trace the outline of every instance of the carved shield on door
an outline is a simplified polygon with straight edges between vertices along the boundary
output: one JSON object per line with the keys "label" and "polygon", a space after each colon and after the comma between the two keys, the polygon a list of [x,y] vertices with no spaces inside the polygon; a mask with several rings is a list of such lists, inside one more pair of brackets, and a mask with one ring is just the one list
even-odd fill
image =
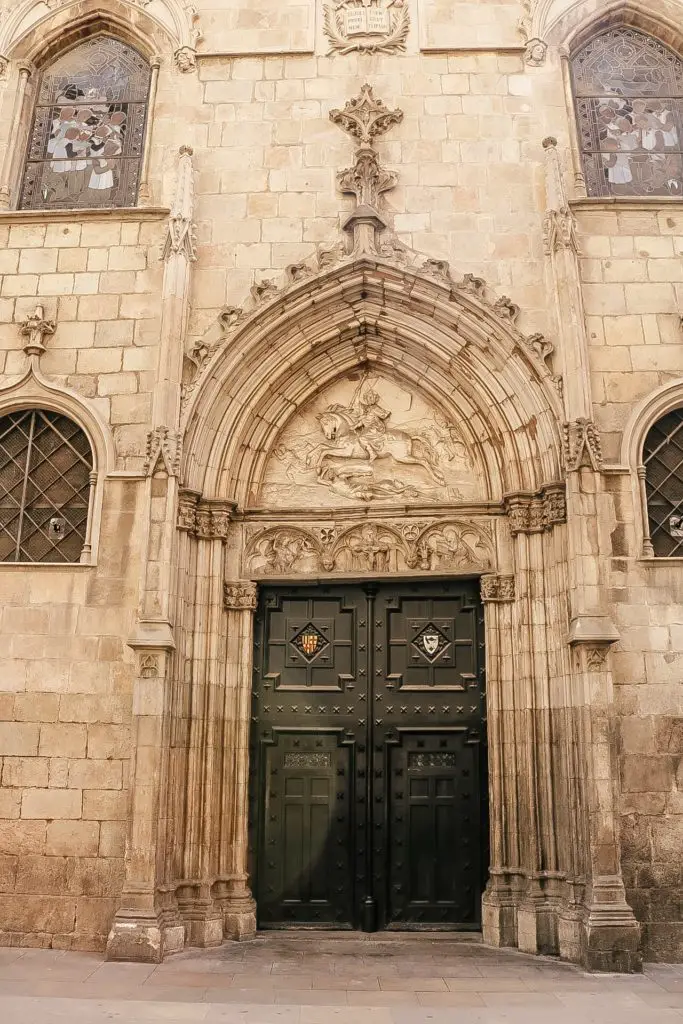
{"label": "carved shield on door", "polygon": [[431,657],[436,653],[439,647],[440,637],[438,633],[424,632],[422,639],[425,652]]}

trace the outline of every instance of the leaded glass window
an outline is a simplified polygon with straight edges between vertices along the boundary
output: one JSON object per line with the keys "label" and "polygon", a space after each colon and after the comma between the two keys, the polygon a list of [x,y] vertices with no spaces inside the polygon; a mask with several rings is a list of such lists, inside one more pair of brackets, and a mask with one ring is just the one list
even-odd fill
{"label": "leaded glass window", "polygon": [[583,167],[589,196],[682,196],[683,190],[683,63],[678,56],[658,41],[630,28],[615,28],[593,39],[572,58],[572,66]]}
{"label": "leaded glass window", "polygon": [[656,557],[683,556],[683,408],[673,411],[662,418],[651,428],[645,440],[643,459],[646,470],[646,488],[651,541]]}
{"label": "leaded glass window", "polygon": [[151,74],[149,65],[137,51],[113,38],[99,36],[80,44],[60,57],[41,74],[19,206],[24,209],[64,209],[132,206],[136,203]]}
{"label": "leaded glass window", "polygon": [[30,408],[0,417],[0,562],[78,562],[86,539],[92,467],[92,453],[87,437],[78,425],[62,414]]}

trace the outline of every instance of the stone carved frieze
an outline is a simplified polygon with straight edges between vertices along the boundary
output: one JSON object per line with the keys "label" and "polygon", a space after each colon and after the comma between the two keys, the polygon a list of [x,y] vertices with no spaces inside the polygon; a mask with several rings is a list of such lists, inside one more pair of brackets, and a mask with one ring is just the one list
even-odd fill
{"label": "stone carved frieze", "polygon": [[521,533],[529,534],[546,532],[556,525],[567,522],[565,484],[558,483],[549,485],[537,494],[520,493],[506,495],[505,506],[511,533],[514,536]]}
{"label": "stone carved frieze", "polygon": [[248,581],[224,582],[224,605],[227,610],[242,610],[253,611],[256,609],[258,601],[258,588],[255,583]]}
{"label": "stone carved frieze", "polygon": [[601,441],[599,431],[594,422],[586,418],[582,417],[575,421],[564,424],[563,449],[565,468],[567,472],[575,472],[583,466],[587,466],[600,473],[603,463]]}
{"label": "stone carved frieze", "polygon": [[477,572],[490,567],[492,560],[492,543],[487,523],[475,525],[456,520],[438,521],[393,521],[389,524],[379,521],[354,524],[294,525],[248,528],[243,568],[246,576],[273,577],[324,573],[392,573],[411,570],[422,572]]}
{"label": "stone carved frieze", "polygon": [[457,425],[416,395],[390,380],[368,372],[359,381],[357,376],[338,381],[295,415],[279,437],[265,470],[259,501],[265,507],[309,507],[365,503],[371,505],[389,502],[448,502],[473,499],[479,491],[476,475]]}
{"label": "stone carved frieze", "polygon": [[391,54],[405,51],[410,22],[407,0],[337,0],[324,6],[323,29],[330,45],[330,53],[347,54],[356,51],[367,53],[384,53]]}
{"label": "stone carved frieze", "polygon": [[481,578],[481,593],[482,601],[487,602],[497,602],[495,603],[515,601],[515,579],[513,575],[497,574],[484,574]]}
{"label": "stone carved frieze", "polygon": [[146,475],[151,476],[160,468],[164,469],[170,478],[179,474],[182,449],[182,436],[177,432],[163,425],[151,430],[147,437],[146,454],[144,468]]}

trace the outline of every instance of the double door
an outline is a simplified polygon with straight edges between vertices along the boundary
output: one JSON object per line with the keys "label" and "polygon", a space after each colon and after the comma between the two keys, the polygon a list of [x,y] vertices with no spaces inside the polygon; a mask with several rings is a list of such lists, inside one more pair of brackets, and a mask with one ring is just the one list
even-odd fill
{"label": "double door", "polygon": [[256,623],[250,775],[251,866],[260,927],[308,926],[364,929],[436,927],[478,929],[486,855],[485,709],[482,614],[474,581],[450,583],[263,588]]}

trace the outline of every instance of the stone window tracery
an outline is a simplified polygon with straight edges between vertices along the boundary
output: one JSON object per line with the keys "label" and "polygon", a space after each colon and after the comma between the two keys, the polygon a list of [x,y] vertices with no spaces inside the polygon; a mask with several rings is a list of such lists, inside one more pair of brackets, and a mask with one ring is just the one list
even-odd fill
{"label": "stone window tracery", "polygon": [[149,97],[151,70],[146,60],[133,48],[114,38],[99,36],[80,44],[58,58],[42,72],[38,86],[19,203],[21,209],[67,209],[134,206],[137,199]]}
{"label": "stone window tracery", "polygon": [[95,479],[92,450],[86,434],[74,421],[59,413],[32,408],[19,410],[0,417],[0,562],[33,562],[78,563],[87,544],[91,491]]}
{"label": "stone window tracery", "polygon": [[683,61],[662,43],[634,29],[624,27],[612,29],[594,38],[573,56],[571,64],[582,161],[588,196],[683,196]]}
{"label": "stone window tracery", "polygon": [[683,556],[683,407],[670,412],[655,423],[648,432],[644,443],[643,458],[650,538],[655,557]]}

